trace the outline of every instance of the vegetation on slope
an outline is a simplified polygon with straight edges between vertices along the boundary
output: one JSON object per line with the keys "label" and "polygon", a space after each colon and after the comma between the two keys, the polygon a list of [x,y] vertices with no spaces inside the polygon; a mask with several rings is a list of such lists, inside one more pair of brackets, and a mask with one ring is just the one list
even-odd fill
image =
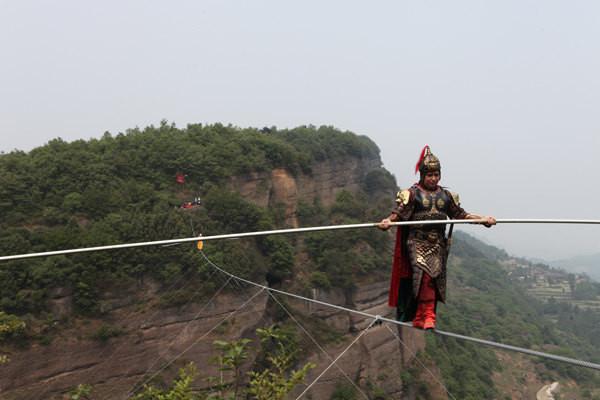
{"label": "vegetation on slope", "polygon": [[[309,172],[315,161],[345,157],[378,157],[378,149],[369,139],[328,127],[302,127],[290,130],[265,129],[261,131],[218,125],[189,125],[185,130],[163,123],[158,127],[136,129],[114,136],[106,134],[99,140],[68,142],[57,139],[28,153],[14,152],[0,156],[0,255],[190,236],[190,220],[176,208],[182,200],[174,178],[177,172],[185,172],[188,176],[185,193],[202,193],[205,207],[192,216],[192,225],[201,227],[204,232],[234,232],[273,228],[277,222],[273,211],[264,210],[223,189],[222,183],[232,176],[280,167],[293,171]],[[82,313],[96,312],[98,293],[104,282],[126,279],[141,279],[146,275],[160,278],[193,269],[197,262],[190,253],[179,249],[146,249],[129,251],[58,257],[1,264],[0,269],[0,309],[17,314],[42,311],[50,288],[67,285],[72,288],[76,310]],[[258,252],[240,244],[218,244],[217,259],[232,261],[238,271],[250,273],[251,268],[236,261],[235,252],[246,252],[252,257],[269,256],[279,260],[289,250],[278,238],[261,241]],[[251,271],[256,277],[266,271]]]}

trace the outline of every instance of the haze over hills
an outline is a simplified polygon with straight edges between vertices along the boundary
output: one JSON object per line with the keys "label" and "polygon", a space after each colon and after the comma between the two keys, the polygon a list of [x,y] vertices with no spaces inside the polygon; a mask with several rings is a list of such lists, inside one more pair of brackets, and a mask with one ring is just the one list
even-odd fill
{"label": "haze over hills", "polygon": [[600,252],[595,254],[583,255],[564,259],[549,261],[548,265],[559,268],[562,268],[568,271],[573,272],[584,273],[588,275],[593,279],[600,282]]}

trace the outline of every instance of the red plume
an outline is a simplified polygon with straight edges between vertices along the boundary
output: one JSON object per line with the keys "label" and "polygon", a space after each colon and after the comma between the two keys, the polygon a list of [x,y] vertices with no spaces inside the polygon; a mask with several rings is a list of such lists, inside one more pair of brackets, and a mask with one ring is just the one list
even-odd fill
{"label": "red plume", "polygon": [[419,173],[419,168],[422,161],[426,153],[426,152],[429,148],[428,144],[427,146],[426,144],[424,148],[423,148],[419,158],[416,165],[415,170],[415,175],[418,171]]}

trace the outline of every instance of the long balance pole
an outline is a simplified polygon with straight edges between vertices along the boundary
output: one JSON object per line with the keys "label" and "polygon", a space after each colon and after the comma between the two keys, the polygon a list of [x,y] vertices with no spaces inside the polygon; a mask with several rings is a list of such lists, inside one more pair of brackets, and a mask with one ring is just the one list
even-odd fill
{"label": "long balance pole", "polygon": [[[243,238],[281,234],[285,234],[334,230],[369,228],[375,227],[380,223],[371,223],[322,226],[299,228],[262,231],[228,234],[208,236],[200,236],[176,239],[131,243],[62,250],[35,253],[1,256],[0,261],[5,261],[79,253],[119,249],[176,244],[190,242]],[[600,224],[600,220],[549,219],[498,219],[496,223],[543,224]],[[481,220],[440,220],[391,222],[389,226],[429,225],[450,224],[475,224],[485,222],[482,218]]]}

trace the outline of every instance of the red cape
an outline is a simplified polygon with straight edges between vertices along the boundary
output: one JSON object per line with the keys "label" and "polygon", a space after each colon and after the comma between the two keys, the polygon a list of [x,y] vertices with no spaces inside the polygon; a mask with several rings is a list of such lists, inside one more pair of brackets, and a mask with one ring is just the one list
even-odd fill
{"label": "red cape", "polygon": [[408,259],[408,255],[404,253],[406,249],[402,239],[402,227],[398,227],[396,237],[392,271],[388,301],[388,305],[391,307],[397,307],[398,303],[400,282],[400,279],[411,278],[412,274],[411,268]]}

